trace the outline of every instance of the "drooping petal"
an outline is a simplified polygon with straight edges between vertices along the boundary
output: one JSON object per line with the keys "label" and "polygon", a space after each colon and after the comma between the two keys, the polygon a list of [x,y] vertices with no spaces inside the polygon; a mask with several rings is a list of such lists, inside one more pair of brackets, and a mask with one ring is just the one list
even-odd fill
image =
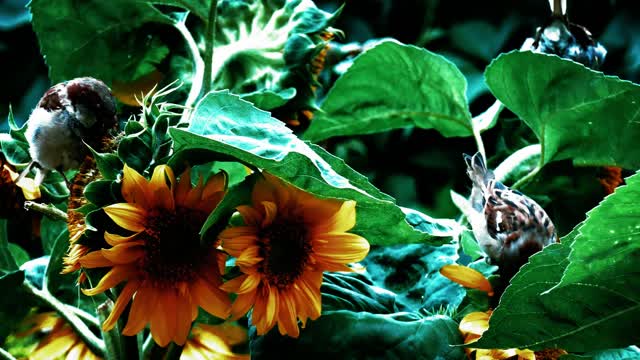
{"label": "drooping petal", "polygon": [[262,227],[266,227],[270,225],[276,217],[278,212],[278,209],[276,204],[272,202],[266,201],[265,201],[260,204],[263,206],[265,215],[263,220],[262,221]]}
{"label": "drooping petal", "polygon": [[125,286],[122,291],[118,297],[110,314],[103,324],[101,328],[105,331],[110,331],[115,325],[117,321],[138,288],[141,282],[137,280],[130,280]]}
{"label": "drooping petal", "polygon": [[216,193],[223,192],[227,190],[228,176],[225,171],[221,171],[215,175],[211,176],[208,180],[204,187],[204,190],[202,194],[202,200],[213,197]]}
{"label": "drooping petal", "polygon": [[180,179],[176,188],[175,193],[175,204],[181,206],[185,206],[186,198],[192,187],[191,182],[191,168],[187,167],[184,172],[180,175]]}
{"label": "drooping petal", "polygon": [[138,206],[126,203],[118,203],[116,204],[110,205],[103,208],[106,214],[118,225],[128,230],[136,232],[142,232],[145,228],[145,219],[146,211]]}
{"label": "drooping petal", "polygon": [[245,225],[250,226],[258,226],[262,223],[263,216],[261,213],[252,207],[243,205],[236,208],[238,212],[242,215]]}
{"label": "drooping petal", "polygon": [[158,302],[155,311],[151,314],[150,329],[152,337],[159,346],[164,347],[171,341],[174,329],[171,325],[175,325],[175,322],[171,320],[173,313],[173,309],[167,306],[167,300],[168,292],[158,292]]}
{"label": "drooping petal", "polygon": [[150,322],[150,314],[154,313],[156,310],[158,296],[157,291],[153,288],[143,286],[137,291],[133,300],[126,325],[122,333],[127,336],[132,336],[138,333]]}
{"label": "drooping petal", "polygon": [[142,240],[125,243],[108,249],[103,249],[101,252],[104,257],[108,260],[117,265],[122,264],[126,264],[131,263],[144,256],[145,252],[144,247],[144,241]]}
{"label": "drooping petal", "polygon": [[89,268],[107,267],[113,265],[113,263],[103,256],[101,250],[97,250],[89,253],[79,258],[79,261],[82,267]]}
{"label": "drooping petal", "polygon": [[190,331],[192,322],[191,306],[191,302],[189,296],[178,296],[176,299],[176,306],[174,310],[176,318],[176,332],[174,337],[174,341],[178,344],[184,344],[186,341]]}
{"label": "drooping petal", "polygon": [[83,293],[88,296],[92,296],[103,292],[109,289],[114,287],[131,276],[131,275],[136,273],[135,268],[127,266],[115,266],[105,275],[103,277],[95,287],[91,289],[82,289]]}
{"label": "drooping petal", "polygon": [[236,298],[232,306],[231,313],[231,320],[236,320],[245,315],[254,304],[256,301],[257,291],[253,291],[243,294],[239,294]]}
{"label": "drooping petal", "polygon": [[440,274],[454,282],[468,288],[477,289],[488,293],[489,296],[493,296],[493,289],[491,284],[483,274],[469,267],[455,264],[444,265],[440,270]]}
{"label": "drooping petal", "polygon": [[123,176],[121,192],[125,200],[129,203],[135,204],[144,209],[149,208],[149,185],[147,180],[135,170],[125,164],[123,171]]}
{"label": "drooping petal", "polygon": [[356,202],[350,200],[344,202],[341,206],[338,212],[334,213],[334,215],[318,223],[314,227],[314,233],[345,232],[351,230],[355,226],[356,220]]}
{"label": "drooping petal", "polygon": [[128,236],[121,236],[116,234],[108,233],[110,232],[105,232],[104,238],[107,243],[112,246],[117,246],[117,245],[131,241],[135,239],[139,233],[136,233],[132,235]]}
{"label": "drooping petal", "polygon": [[278,314],[278,328],[281,335],[288,335],[294,338],[298,337],[300,332],[297,323],[297,311],[294,299],[290,294],[281,294],[280,299]]}

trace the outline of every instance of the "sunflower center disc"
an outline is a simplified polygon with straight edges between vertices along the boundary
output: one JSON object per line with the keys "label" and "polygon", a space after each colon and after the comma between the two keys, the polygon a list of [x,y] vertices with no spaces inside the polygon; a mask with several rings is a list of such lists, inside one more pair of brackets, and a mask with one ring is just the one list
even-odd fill
{"label": "sunflower center disc", "polygon": [[199,231],[207,216],[205,213],[191,209],[177,208],[175,212],[159,211],[150,216],[143,238],[145,239],[145,256],[142,265],[143,270],[152,281],[166,284],[170,286],[175,286],[176,282],[192,280],[195,275],[198,266],[208,253],[201,249]]}
{"label": "sunflower center disc", "polygon": [[267,278],[270,284],[282,288],[286,288],[292,284],[303,272],[309,258],[311,247],[306,226],[302,220],[294,218],[295,219],[277,219],[269,226],[261,231],[259,235],[260,251],[260,256],[265,259],[260,270]]}

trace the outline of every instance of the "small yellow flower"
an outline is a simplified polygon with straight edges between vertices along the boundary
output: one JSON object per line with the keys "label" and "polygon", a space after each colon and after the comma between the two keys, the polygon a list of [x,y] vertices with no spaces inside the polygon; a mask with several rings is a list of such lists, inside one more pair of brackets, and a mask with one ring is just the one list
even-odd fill
{"label": "small yellow flower", "polygon": [[84,360],[97,360],[101,358],[92,353],[89,348],[85,345],[72,329],[63,319],[58,317],[55,312],[47,312],[33,315],[25,319],[24,323],[31,325],[31,328],[23,332],[16,334],[17,337],[24,337],[39,332],[47,334],[38,344],[35,350],[28,357],[29,360],[45,360],[58,358]]}
{"label": "small yellow flower", "polygon": [[127,236],[105,233],[105,241],[112,247],[91,252],[79,259],[84,268],[110,267],[109,271],[93,289],[82,289],[86,295],[93,296],[112,288],[122,282],[126,283],[115,303],[113,310],[102,326],[104,330],[111,330],[129,302],[132,302],[127,323],[122,333],[129,336],[137,334],[149,323],[153,339],[161,346],[165,346],[171,341],[183,346],[200,306],[214,316],[225,318],[229,315],[230,307],[229,295],[218,288],[222,285],[221,274],[224,270],[226,255],[214,246],[205,247],[201,245],[199,232],[209,214],[221,200],[226,190],[227,179],[225,172],[212,176],[204,186],[201,179],[196,187],[192,188],[189,168],[182,174],[177,184],[172,170],[167,165],[156,166],[150,182],[134,170],[125,165],[122,186],[122,195],[127,202],[105,206],[104,211],[116,224],[134,234]]}
{"label": "small yellow flower", "polygon": [[465,287],[480,290],[486,292],[489,296],[493,296],[494,294],[492,286],[486,277],[481,273],[469,267],[455,264],[444,265],[440,270],[441,275]]}
{"label": "small yellow flower", "polygon": [[231,351],[232,346],[245,343],[247,340],[247,333],[245,329],[239,326],[227,323],[219,325],[196,324],[191,332],[191,336],[187,341],[183,349],[180,360],[200,360],[204,359],[217,360],[249,360],[251,355],[240,354],[236,354]]}
{"label": "small yellow flower", "polygon": [[244,274],[224,284],[223,289],[229,292],[238,294],[232,309],[233,319],[239,318],[253,306],[252,323],[256,326],[258,335],[264,335],[277,324],[280,334],[299,337],[298,319],[305,326],[306,320],[319,318],[321,311],[321,300],[320,289],[323,271],[353,271],[347,264],[362,260],[369,252],[369,244],[364,238],[348,232],[356,223],[355,202],[318,198],[265,173],[264,178],[258,181],[253,189],[251,206],[241,206],[237,208],[244,220],[244,226],[226,228],[220,235],[223,248],[231,255],[237,258],[236,263]]}

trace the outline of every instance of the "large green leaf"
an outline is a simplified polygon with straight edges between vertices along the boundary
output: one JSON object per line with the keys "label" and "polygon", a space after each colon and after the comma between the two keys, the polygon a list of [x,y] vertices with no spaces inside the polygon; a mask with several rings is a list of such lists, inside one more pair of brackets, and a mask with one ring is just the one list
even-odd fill
{"label": "large green leaf", "polygon": [[467,85],[464,76],[454,65],[443,57],[411,45],[405,45],[392,41],[386,41],[367,51],[357,58],[347,72],[339,78],[329,92],[318,114],[305,134],[305,138],[316,142],[330,137],[374,133],[413,125],[421,128],[438,130],[443,136],[472,136],[471,118],[465,94]]}
{"label": "large green leaf", "polygon": [[30,5],[33,16],[33,27],[38,37],[41,51],[45,58],[50,70],[49,76],[54,83],[80,76],[91,75],[111,84],[113,80],[129,81],[152,72],[157,64],[168,54],[168,49],[155,36],[150,26],[142,30],[143,25],[160,24],[173,24],[172,20],[152,6],[153,1],[138,1],[118,0],[106,1],[94,0],[84,1],[62,0],[55,1],[33,0]]}
{"label": "large green leaf", "polygon": [[640,342],[640,332],[630,331],[640,320],[640,271],[637,265],[640,261],[640,207],[637,200],[640,196],[640,174],[627,178],[627,185],[620,188],[589,213],[585,222],[562,240],[561,244],[554,244],[532,257],[529,263],[513,278],[511,286],[507,289],[491,319],[490,328],[477,346],[504,348],[516,347],[536,349],[558,347],[574,352],[592,351],[626,346]]}
{"label": "large green leaf", "polygon": [[354,232],[362,235],[374,244],[390,244],[431,240],[436,241],[431,234],[412,228],[407,222],[401,209],[395,205],[393,198],[381,192],[368,182],[366,178],[349,167],[340,159],[331,155],[319,147],[310,145],[298,139],[282,122],[270,117],[268,113],[255,108],[251,104],[224,91],[208,93],[197,105],[188,131],[171,128],[171,134],[174,140],[176,152],[200,150],[216,153],[226,158],[234,158],[244,163],[266,170],[298,187],[321,197],[329,197],[355,200],[357,204],[357,222]]}
{"label": "large green leaf", "polygon": [[274,353],[286,358],[303,356],[307,359],[326,359],[330,358],[351,359],[465,359],[463,347],[450,346],[462,342],[456,323],[446,316],[421,317],[410,313],[400,313],[385,315],[340,310],[323,314],[319,319],[309,322],[298,339],[283,337],[273,331],[264,336],[252,339],[251,344],[252,359],[271,359]]}
{"label": "large green leaf", "polygon": [[485,75],[488,86],[496,97],[530,126],[542,144],[542,159],[545,164],[554,160],[571,159],[579,165],[617,165],[625,168],[636,169],[640,167],[640,149],[637,145],[637,140],[640,136],[640,86],[587,68],[575,62],[550,55],[527,52],[513,52],[499,56],[487,69]]}

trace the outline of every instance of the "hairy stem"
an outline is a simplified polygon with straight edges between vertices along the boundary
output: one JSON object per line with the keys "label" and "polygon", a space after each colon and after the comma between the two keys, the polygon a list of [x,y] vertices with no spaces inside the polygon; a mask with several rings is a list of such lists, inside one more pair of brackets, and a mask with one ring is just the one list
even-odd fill
{"label": "hairy stem", "polygon": [[206,24],[204,66],[204,83],[202,89],[202,96],[206,95],[207,93],[211,91],[213,82],[214,81],[212,68],[215,44],[217,16],[218,0],[211,0],[207,25]]}
{"label": "hairy stem", "polygon": [[23,281],[23,286],[25,290],[31,293],[50,306],[73,328],[75,332],[94,354],[100,357],[104,357],[105,351],[105,345],[103,340],[94,335],[85,323],[73,312],[68,309],[67,305],[63,303],[49,293],[46,289],[40,290],[27,281]]}
{"label": "hairy stem", "polygon": [[181,122],[188,122],[193,106],[197,100],[202,88],[204,75],[204,62],[199,52],[198,47],[192,35],[186,27],[184,21],[179,21],[173,26],[180,32],[187,44],[193,60],[195,69],[193,77],[190,91],[184,105],[185,107],[181,118]]}
{"label": "hairy stem", "polygon": [[0,348],[0,359],[3,360],[15,360],[17,359],[8,352],[2,348]]}
{"label": "hairy stem", "polygon": [[50,204],[44,204],[38,203],[31,201],[24,201],[24,208],[27,210],[33,210],[41,213],[53,220],[59,220],[67,222],[68,218],[66,213],[63,211]]}

